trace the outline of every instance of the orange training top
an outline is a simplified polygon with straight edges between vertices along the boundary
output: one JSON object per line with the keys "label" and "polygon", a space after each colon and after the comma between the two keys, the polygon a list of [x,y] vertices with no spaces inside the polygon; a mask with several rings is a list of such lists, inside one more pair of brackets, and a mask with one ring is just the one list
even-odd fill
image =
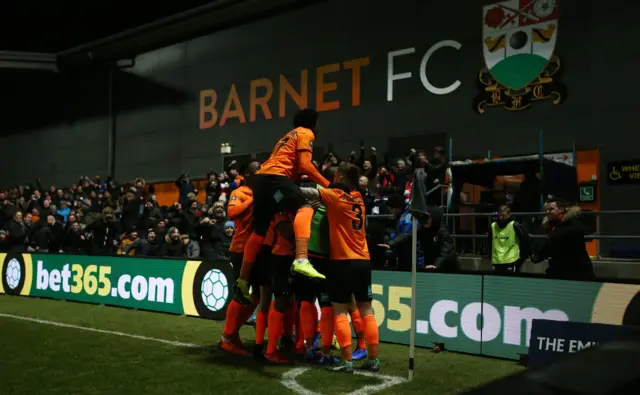
{"label": "orange training top", "polygon": [[299,127],[291,131],[281,138],[273,150],[271,155],[268,160],[261,164],[260,168],[256,174],[277,175],[285,176],[292,179],[297,179],[299,175],[298,162],[298,152],[303,151],[313,152],[314,134],[310,129]]}
{"label": "orange training top", "polygon": [[339,189],[322,188],[318,190],[322,200],[326,206],[327,218],[329,222],[330,250],[330,260],[370,260],[370,256],[366,240],[365,225],[365,207],[363,199],[360,193],[356,191],[347,193]]}
{"label": "orange training top", "polygon": [[243,253],[245,245],[253,230],[252,225],[252,212],[253,194],[251,189],[246,186],[242,186],[231,192],[228,208],[228,215],[229,219],[234,221],[235,232],[232,239],[229,251],[235,253]]}

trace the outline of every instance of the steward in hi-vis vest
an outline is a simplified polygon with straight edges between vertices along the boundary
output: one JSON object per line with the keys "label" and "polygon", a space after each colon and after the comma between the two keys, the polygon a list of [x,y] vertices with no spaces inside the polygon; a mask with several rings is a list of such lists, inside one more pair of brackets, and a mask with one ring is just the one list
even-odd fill
{"label": "steward in hi-vis vest", "polygon": [[519,267],[526,257],[530,255],[530,237],[515,220],[511,218],[510,207],[501,205],[498,217],[498,221],[492,223],[489,240],[489,250],[491,254],[491,260],[494,271],[513,272],[519,271]]}

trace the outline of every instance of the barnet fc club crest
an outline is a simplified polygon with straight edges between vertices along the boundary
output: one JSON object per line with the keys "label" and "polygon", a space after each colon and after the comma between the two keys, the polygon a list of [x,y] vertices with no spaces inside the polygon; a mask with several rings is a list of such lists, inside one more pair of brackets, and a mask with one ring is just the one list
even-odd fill
{"label": "barnet fc club crest", "polygon": [[549,99],[555,104],[561,103],[566,97],[566,89],[559,82],[560,60],[554,53],[558,31],[559,0],[507,0],[483,7],[483,53],[486,67],[479,72],[479,82],[483,91],[475,98],[474,107],[480,114],[484,113],[487,107],[503,106],[507,110],[522,110],[528,108],[533,101]]}

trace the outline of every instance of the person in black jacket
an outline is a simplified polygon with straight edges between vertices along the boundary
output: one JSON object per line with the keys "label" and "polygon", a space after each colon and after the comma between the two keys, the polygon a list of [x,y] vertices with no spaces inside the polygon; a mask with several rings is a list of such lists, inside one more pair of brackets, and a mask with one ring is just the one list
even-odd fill
{"label": "person in black jacket", "polygon": [[179,230],[175,227],[171,227],[165,237],[165,241],[162,247],[161,255],[167,257],[182,257],[186,256],[184,246],[182,240],[181,241]]}
{"label": "person in black jacket", "polygon": [[114,211],[111,207],[106,207],[101,214],[95,217],[92,222],[88,224],[85,228],[86,235],[88,242],[89,253],[95,255],[111,255],[115,254],[121,233],[122,233],[119,224],[116,220]]}
{"label": "person in black jacket", "polygon": [[424,258],[424,269],[451,273],[456,272],[460,269],[460,264],[453,244],[453,240],[447,229],[443,223],[441,210],[435,206],[427,206],[428,215],[424,216],[418,216],[419,225],[418,234],[417,234],[420,247],[422,250]]}
{"label": "person in black jacket", "polygon": [[183,206],[188,206],[189,202],[188,194],[194,192],[195,188],[188,174],[182,174],[174,184],[179,188],[179,203]]}
{"label": "person in black jacket", "polygon": [[63,238],[62,245],[62,249],[65,253],[76,254],[80,254],[85,252],[86,246],[86,239],[83,233],[80,228],[80,224],[77,222],[73,222],[65,231]]}
{"label": "person in black jacket", "polygon": [[532,262],[537,263],[548,258],[549,266],[546,272],[549,277],[570,280],[593,280],[595,276],[592,263],[586,249],[584,227],[579,217],[581,208],[573,206],[562,200],[554,199],[547,201],[546,207],[547,217],[543,220],[543,224],[548,231],[548,240],[531,258]]}
{"label": "person in black jacket", "polygon": [[[447,158],[446,160],[444,149],[439,146],[434,147],[433,156],[426,167],[427,176],[426,185],[427,190],[430,190],[436,186],[445,183],[447,169],[449,166]],[[432,193],[426,197],[429,204],[440,205],[443,203],[442,190],[435,193]]]}
{"label": "person in black jacket", "polygon": [[197,229],[200,242],[201,251],[201,255],[206,259],[212,260],[219,259],[216,245],[218,244],[223,237],[224,229],[224,225],[226,221],[224,207],[222,203],[217,202],[214,205],[202,219],[198,225]]}
{"label": "person in black jacket", "polygon": [[140,198],[136,194],[137,191],[134,187],[127,192],[125,199],[123,203],[121,219],[120,221],[122,228],[123,232],[128,233],[132,231],[139,223],[140,216],[141,212],[140,207],[143,203]]}
{"label": "person in black jacket", "polygon": [[130,250],[135,250],[135,256],[148,256],[153,257],[160,256],[162,252],[162,244],[157,238],[156,233],[154,229],[150,228],[147,232],[146,238],[139,238],[131,244],[124,247],[124,253],[128,255]]}
{"label": "person in black jacket", "polygon": [[13,216],[5,225],[5,229],[10,237],[11,245],[9,251],[14,252],[25,252],[25,247],[27,235],[27,231],[25,225],[23,221],[22,212],[16,211]]}
{"label": "person in black jacket", "polygon": [[374,198],[370,191],[369,184],[369,179],[365,176],[361,176],[359,180],[358,190],[361,194],[363,198],[366,210],[366,215],[370,215],[372,211],[372,207]]}
{"label": "person in black jacket", "polygon": [[41,252],[57,253],[61,251],[64,232],[63,226],[61,222],[57,220],[53,214],[48,214],[46,217],[40,220],[37,226],[38,227],[33,236],[33,240],[31,242],[31,250]]}

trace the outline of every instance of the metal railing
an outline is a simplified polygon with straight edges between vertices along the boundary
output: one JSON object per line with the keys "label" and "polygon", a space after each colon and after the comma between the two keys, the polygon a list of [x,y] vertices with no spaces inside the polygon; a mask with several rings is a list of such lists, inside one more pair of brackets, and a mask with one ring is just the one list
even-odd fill
{"label": "metal railing", "polygon": [[[452,221],[452,236],[455,244],[456,239],[471,239],[473,252],[477,252],[476,240],[481,240],[488,239],[488,234],[477,234],[475,218],[482,217],[493,217],[497,216],[497,212],[478,213],[476,212],[462,213],[449,213],[448,207],[445,197],[445,189],[450,188],[451,184],[438,184],[426,192],[426,197],[439,191],[440,193],[440,208],[445,219],[445,225],[449,227],[449,218],[472,217],[475,219],[471,222],[472,234],[460,234],[456,233],[456,220]],[[640,214],[640,210],[605,210],[601,211],[581,211],[581,216],[596,215],[595,228],[595,233],[584,236],[586,242],[591,241],[596,241],[596,258],[601,259],[601,240],[640,240],[640,235],[604,235],[600,234],[600,221],[601,215],[635,215]],[[512,212],[511,217],[543,217],[548,214],[545,212]],[[369,215],[367,220],[371,217],[386,220],[393,220],[393,215]],[[532,234],[531,237],[537,239],[546,239],[547,235]]]}
{"label": "metal railing", "polygon": [[[581,211],[580,216],[587,216],[596,215],[595,234],[585,235],[585,241],[596,240],[596,258],[601,259],[601,240],[640,240],[640,235],[602,235],[600,232],[600,215],[627,215],[640,214],[640,210],[604,210],[600,211]],[[476,244],[475,240],[489,237],[483,234],[477,234],[476,227],[476,221],[472,220],[472,235],[467,235],[457,234],[455,229],[456,221],[453,222],[453,228],[452,237],[457,238],[473,239],[472,248],[475,253],[476,249]],[[494,217],[498,213],[493,212],[491,213],[443,213],[448,217]],[[512,212],[511,217],[543,217],[548,214],[544,212]],[[534,238],[546,238],[546,235],[530,235]]]}
{"label": "metal railing", "polygon": [[[583,236],[586,242],[591,241],[596,241],[596,258],[601,259],[601,251],[600,240],[640,240],[640,235],[604,235],[600,234],[600,215],[636,215],[640,214],[640,210],[603,210],[601,211],[582,211],[580,215],[585,216],[596,215],[596,233]],[[471,223],[471,234],[461,234],[457,233],[456,221],[452,221],[452,231],[451,236],[454,240],[454,245],[456,239],[472,239],[472,249],[475,254],[477,250],[476,240],[486,240],[489,236],[486,234],[478,233],[475,219]],[[479,213],[449,213],[444,204],[442,204],[443,215],[446,219],[451,218],[470,217],[474,218],[483,217],[493,217],[497,216],[497,212]],[[511,217],[542,217],[548,214],[544,212],[512,212]],[[370,215],[366,219],[393,220],[393,215]],[[547,235],[532,234],[531,237],[537,239],[546,239]],[[430,190],[427,195],[445,187],[446,186],[439,185]],[[444,203],[444,197],[441,201]],[[448,221],[446,223],[448,227]]]}

